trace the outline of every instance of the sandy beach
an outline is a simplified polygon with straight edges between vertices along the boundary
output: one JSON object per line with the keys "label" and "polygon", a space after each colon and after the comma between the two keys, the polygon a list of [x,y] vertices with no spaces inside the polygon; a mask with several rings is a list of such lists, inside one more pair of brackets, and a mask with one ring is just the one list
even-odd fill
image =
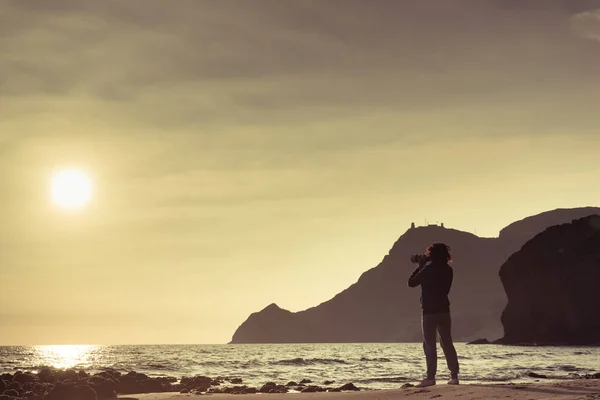
{"label": "sandy beach", "polygon": [[[329,400],[342,399],[363,400],[424,399],[457,399],[461,400],[500,399],[534,400],[543,399],[576,399],[587,400],[600,399],[600,380],[577,380],[551,383],[491,385],[471,385],[449,386],[444,384],[424,389],[415,388],[353,392],[349,393],[314,393],[262,394],[250,395],[263,397],[273,400],[289,400],[290,397],[299,396],[313,400]],[[208,395],[193,395],[172,393],[148,394],[120,396],[119,399],[156,400],[192,400],[202,398]],[[218,398],[224,398],[233,396],[225,394],[215,394],[207,396]]]}

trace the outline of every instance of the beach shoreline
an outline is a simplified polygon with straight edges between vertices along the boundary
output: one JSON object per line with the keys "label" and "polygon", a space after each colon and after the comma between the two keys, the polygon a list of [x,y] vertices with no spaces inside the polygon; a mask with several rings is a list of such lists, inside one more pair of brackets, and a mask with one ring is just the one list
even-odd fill
{"label": "beach shoreline", "polygon": [[[270,400],[289,400],[291,396],[299,396],[313,400],[330,400],[341,399],[364,400],[389,400],[410,398],[415,400],[436,398],[443,399],[469,400],[490,399],[538,400],[545,399],[565,400],[569,399],[593,400],[600,399],[600,380],[571,380],[551,383],[546,382],[522,384],[466,384],[455,386],[440,384],[432,387],[424,388],[389,389],[334,393],[330,392],[314,393],[286,393],[270,394],[258,393],[250,396],[266,397]],[[207,396],[207,394],[183,394],[172,392],[166,393],[157,393],[125,395],[119,396],[120,400],[193,400],[202,398]],[[208,394],[214,398],[230,398],[232,394]]]}

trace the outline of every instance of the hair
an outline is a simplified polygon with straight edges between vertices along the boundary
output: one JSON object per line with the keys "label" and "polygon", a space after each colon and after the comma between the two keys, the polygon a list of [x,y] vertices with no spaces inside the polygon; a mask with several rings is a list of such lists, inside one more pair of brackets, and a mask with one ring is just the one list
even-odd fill
{"label": "hair", "polygon": [[443,243],[434,243],[429,246],[426,250],[426,254],[431,260],[438,261],[449,262],[452,260],[451,251],[450,247]]}

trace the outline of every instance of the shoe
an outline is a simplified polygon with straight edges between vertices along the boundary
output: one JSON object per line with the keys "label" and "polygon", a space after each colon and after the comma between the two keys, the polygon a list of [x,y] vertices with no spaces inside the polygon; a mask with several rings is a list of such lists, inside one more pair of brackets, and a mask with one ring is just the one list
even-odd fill
{"label": "shoe", "polygon": [[421,388],[437,385],[435,379],[424,379],[418,384],[414,387]]}
{"label": "shoe", "polygon": [[447,384],[450,385],[459,385],[459,381],[458,377],[452,377],[448,382]]}

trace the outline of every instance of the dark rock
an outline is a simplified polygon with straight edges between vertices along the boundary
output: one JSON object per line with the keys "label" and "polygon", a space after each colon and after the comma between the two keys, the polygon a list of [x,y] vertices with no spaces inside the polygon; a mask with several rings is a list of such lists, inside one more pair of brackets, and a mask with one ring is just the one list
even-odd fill
{"label": "dark rock", "polygon": [[93,388],[96,392],[98,397],[102,399],[107,398],[117,398],[117,384],[114,380],[105,378],[106,377],[96,375],[88,378],[88,385]]}
{"label": "dark rock", "polygon": [[304,379],[300,381],[300,384],[309,384],[313,382],[309,379]]}
{"label": "dark rock", "polygon": [[76,370],[70,369],[68,369],[64,371],[58,371],[56,374],[58,378],[59,381],[63,382],[68,381],[73,382],[77,382],[79,379],[79,375]]}
{"label": "dark rock", "polygon": [[277,393],[288,393],[289,389],[287,386],[281,385],[277,385],[276,388]]}
{"label": "dark rock", "polygon": [[20,395],[19,391],[18,391],[14,389],[6,389],[2,394],[7,396],[14,397],[19,397]]}
{"label": "dark rock", "polygon": [[339,388],[342,391],[359,391],[361,390],[352,383],[349,383],[344,385]]}
{"label": "dark rock", "polygon": [[118,394],[127,394],[142,393],[142,385],[132,376],[127,375],[121,377],[118,382],[116,386],[116,390]]}
{"label": "dark rock", "polygon": [[240,378],[230,378],[229,381],[230,383],[235,384],[239,384],[243,383],[243,380]]}
{"label": "dark rock", "polygon": [[301,391],[301,393],[314,393],[318,392],[318,387],[316,386],[310,386],[303,388]]}
{"label": "dark rock", "polygon": [[248,387],[244,385],[245,386],[233,386],[232,388],[234,392],[242,392],[249,388]]}
{"label": "dark rock", "polygon": [[28,391],[21,395],[21,396],[29,400],[33,400],[38,398],[38,395],[34,392],[32,391]]}
{"label": "dark rock", "polygon": [[327,392],[340,392],[342,391],[338,388],[332,388],[327,390],[329,391]]}
{"label": "dark rock", "polygon": [[205,392],[212,386],[221,384],[220,382],[209,377],[205,376],[196,376],[191,378],[189,377],[182,377],[181,382],[182,387],[190,389],[190,390],[195,389]]}
{"label": "dark rock", "polygon": [[485,338],[483,338],[481,339],[474,340],[472,341],[467,343],[467,345],[485,345],[492,344],[490,341]]}
{"label": "dark rock", "polygon": [[508,303],[502,315],[505,334],[500,343],[515,344],[587,345],[597,343],[600,326],[600,291],[597,284],[600,279],[600,216],[590,216],[570,223],[551,227],[525,244],[520,251],[512,255],[500,269],[500,276],[508,298]]}
{"label": "dark rock", "polygon": [[56,376],[55,371],[47,367],[43,367],[38,373],[37,375],[40,381],[46,383],[55,383],[57,380]]}
{"label": "dark rock", "polygon": [[185,394],[190,393],[190,390],[186,388],[182,389],[179,393],[181,394]]}
{"label": "dark rock", "polygon": [[96,374],[93,376],[99,376],[116,381],[122,376],[121,372],[113,370],[107,370]]}
{"label": "dark rock", "polygon": [[36,394],[40,395],[44,395],[45,393],[53,388],[53,385],[49,383],[37,383],[33,385],[33,390]]}
{"label": "dark rock", "polygon": [[30,373],[16,373],[13,377],[13,382],[18,382],[21,384],[35,382],[40,379],[38,377]]}
{"label": "dark rock", "polygon": [[268,382],[262,386],[259,390],[260,393],[270,393],[271,390],[276,389],[277,385],[273,382]]}
{"label": "dark rock", "polygon": [[[453,286],[453,335],[456,341],[465,340],[477,332],[488,337],[500,337],[503,333],[499,318],[506,303],[506,297],[501,283],[498,279],[498,269],[509,256],[520,249],[527,240],[548,227],[600,212],[600,208],[580,208],[567,210],[556,210],[540,214],[512,224],[501,231],[499,238],[482,238],[469,233],[437,226],[419,227],[409,230],[401,236],[379,265],[365,272],[357,282],[328,301],[303,311],[293,313],[272,304],[261,311],[252,314],[239,326],[232,338],[232,343],[376,342],[408,342],[421,340],[421,332],[413,327],[420,325],[420,318],[414,309],[418,307],[418,292],[398,283],[405,282],[413,269],[408,260],[411,254],[435,241],[450,243],[455,260],[460,260],[461,279],[456,279]],[[596,327],[588,332],[598,332]],[[532,283],[528,282],[527,287],[531,287]]]}
{"label": "dark rock", "polygon": [[293,386],[298,386],[298,383],[294,382],[295,381],[291,381],[289,382],[288,382],[286,386],[290,387]]}
{"label": "dark rock", "polygon": [[22,384],[22,390],[26,392],[29,391],[33,391],[33,389],[35,385],[35,383],[31,382],[27,382]]}
{"label": "dark rock", "polygon": [[54,388],[45,394],[43,400],[97,400],[97,396],[95,391],[88,386],[84,385],[76,385],[75,383],[71,383],[65,384],[59,383],[54,386]]}
{"label": "dark rock", "polygon": [[278,385],[273,382],[266,382],[259,390],[259,392],[263,393],[267,392],[272,389],[278,387],[276,386]]}
{"label": "dark rock", "polygon": [[[144,374],[133,372],[127,374],[120,377],[116,385],[116,390],[118,394],[149,393],[172,391],[172,390],[186,388],[191,389],[198,388],[198,386],[182,385],[182,387],[175,388],[171,386],[169,378],[150,378]],[[195,382],[193,379],[186,382],[192,384]],[[208,388],[203,386],[202,389],[204,391]]]}
{"label": "dark rock", "polygon": [[593,374],[587,374],[585,375],[580,377],[580,379],[600,379],[600,372]]}
{"label": "dark rock", "polygon": [[15,381],[11,382],[7,385],[6,384],[6,389],[13,389],[18,391],[19,392],[23,391],[22,390],[22,385],[18,382],[13,382]]}
{"label": "dark rock", "polygon": [[322,384],[326,385],[330,385],[336,382],[334,381],[327,380]]}
{"label": "dark rock", "polygon": [[244,391],[245,394],[254,394],[258,392],[258,390],[257,389],[253,387],[248,387],[250,388],[246,388]]}
{"label": "dark rock", "polygon": [[401,386],[402,389],[411,388],[415,387],[416,386],[410,383],[406,383]]}
{"label": "dark rock", "polygon": [[548,377],[546,375],[538,374],[534,372],[529,372],[527,375],[532,378],[544,379],[548,379]]}

